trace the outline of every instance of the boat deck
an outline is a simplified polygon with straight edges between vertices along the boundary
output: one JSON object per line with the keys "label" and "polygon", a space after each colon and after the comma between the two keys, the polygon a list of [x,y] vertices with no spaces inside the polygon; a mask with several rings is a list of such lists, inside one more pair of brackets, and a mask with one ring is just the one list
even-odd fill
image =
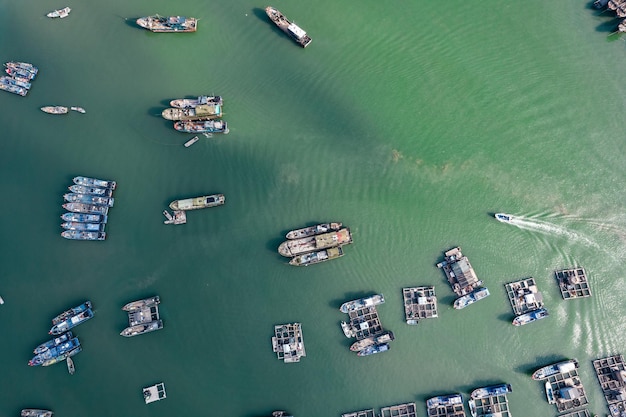
{"label": "boat deck", "polygon": [[374,411],[374,409],[366,409],[368,410],[357,411],[355,412],[345,413],[340,417],[376,417],[376,415]]}
{"label": "boat deck", "polygon": [[529,278],[509,283],[505,285],[510,303],[512,307],[514,314],[518,316],[543,307],[544,303],[542,294],[538,290],[534,278]]}
{"label": "boat deck", "polygon": [[152,305],[146,306],[139,310],[130,311],[128,312],[129,324],[130,327],[140,324],[145,324],[151,322],[156,321],[160,318],[157,303]]}
{"label": "boat deck", "polygon": [[626,414],[626,367],[624,363],[624,359],[622,355],[617,355],[599,359],[593,361],[593,365],[607,403],[612,417],[620,417]]}
{"label": "boat deck", "polygon": [[555,274],[563,299],[567,300],[569,299],[587,297],[591,296],[591,291],[584,268],[576,267],[576,268],[557,270]]}
{"label": "boat deck", "polygon": [[413,287],[403,288],[403,294],[405,314],[406,323],[412,325],[417,325],[420,319],[433,318],[438,317],[437,308],[437,299],[435,293],[434,286],[421,286],[419,287]]}
{"label": "boat deck", "polygon": [[368,337],[375,336],[383,332],[384,330],[382,326],[375,306],[371,306],[351,311],[348,313],[349,319],[349,327],[353,330],[354,336],[358,341]]}
{"label": "boat deck", "polygon": [[381,408],[380,417],[417,417],[416,404],[414,403],[405,403],[407,404],[402,404],[386,407]]}
{"label": "boat deck", "polygon": [[559,373],[551,376],[546,380],[550,383],[556,404],[556,406],[559,413],[581,407],[585,406],[589,403],[583,385],[578,375],[577,368],[571,371]]}
{"label": "boat deck", "polygon": [[462,254],[460,247],[456,247],[444,253],[445,257],[444,261],[437,264],[437,268],[442,268],[453,291],[460,297],[470,293],[482,285],[482,281],[478,280],[474,270],[467,257]]}
{"label": "boat deck", "polygon": [[167,398],[166,397],[166,393],[164,383],[161,382],[152,386],[147,387],[143,388],[143,394],[146,405],[147,404]]}
{"label": "boat deck", "polygon": [[276,352],[279,360],[284,360],[285,363],[290,363],[299,362],[301,357],[307,356],[304,346],[302,332],[300,323],[294,323],[292,324],[288,324],[276,325],[274,329],[275,335],[272,339],[273,352]]}

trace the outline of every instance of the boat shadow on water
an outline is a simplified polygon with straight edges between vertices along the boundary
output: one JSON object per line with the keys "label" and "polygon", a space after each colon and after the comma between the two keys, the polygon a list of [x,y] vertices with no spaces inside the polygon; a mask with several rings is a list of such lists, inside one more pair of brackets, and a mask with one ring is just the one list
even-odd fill
{"label": "boat shadow on water", "polygon": [[[136,22],[139,17],[125,17],[119,16],[123,18],[127,26],[138,29],[144,29],[136,23]],[[152,33],[149,31],[144,31],[147,33]]]}
{"label": "boat shadow on water", "polygon": [[288,35],[275,24],[271,20],[263,8],[253,8],[253,15],[263,22],[267,23],[271,30],[287,39],[292,39]]}

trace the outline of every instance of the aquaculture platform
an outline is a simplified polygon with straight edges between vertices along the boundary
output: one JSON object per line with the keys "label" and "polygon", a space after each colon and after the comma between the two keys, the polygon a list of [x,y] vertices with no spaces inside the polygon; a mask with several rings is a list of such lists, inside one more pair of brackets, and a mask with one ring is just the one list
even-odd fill
{"label": "aquaculture platform", "polygon": [[607,403],[612,417],[621,417],[626,415],[626,369],[622,355],[616,355],[592,361],[593,365]]}
{"label": "aquaculture platform", "polygon": [[303,340],[303,337],[300,323],[295,323],[291,324],[275,325],[275,335],[272,339],[273,352],[276,352],[279,360],[284,360],[285,363],[290,363],[299,362],[301,357],[306,356]]}
{"label": "aquaculture platform", "polygon": [[587,409],[582,409],[584,410],[578,410],[570,413],[564,414],[560,414],[559,417],[591,417],[591,415]]}
{"label": "aquaculture platform", "polygon": [[146,405],[147,404],[167,398],[166,397],[166,393],[164,383],[159,383],[152,386],[147,387],[143,388],[143,394]]}
{"label": "aquaculture platform", "polygon": [[555,271],[555,276],[558,282],[562,297],[566,300],[576,298],[587,297],[591,296],[591,291],[584,268],[578,267],[576,268],[559,270]]}
{"label": "aquaculture platform", "polygon": [[431,398],[427,400],[426,404],[427,406],[427,413],[428,417],[466,417],[463,401],[461,394],[451,394]]}
{"label": "aquaculture platform", "polygon": [[381,408],[380,417],[417,417],[416,407],[416,403],[408,403],[386,407]]}
{"label": "aquaculture platform", "polygon": [[460,297],[468,294],[472,292],[477,288],[482,285],[482,281],[478,280],[474,270],[471,265],[467,257],[462,254],[460,247],[456,247],[444,253],[445,257],[444,261],[437,264],[437,268],[442,268],[453,291]]}
{"label": "aquaculture platform", "polygon": [[377,417],[374,411],[374,409],[367,409],[369,410],[365,410],[342,414],[342,417]]}
{"label": "aquaculture platform", "polygon": [[577,369],[572,369],[574,370],[558,373],[550,376],[547,380],[551,387],[554,398],[555,404],[559,413],[575,409],[581,407],[586,406],[588,402],[584,388],[578,374]]}
{"label": "aquaculture platform", "polygon": [[505,285],[510,303],[512,307],[514,314],[518,316],[543,307],[543,296],[537,289],[534,278],[529,278],[509,283]]}
{"label": "aquaculture platform", "polygon": [[410,325],[417,325],[420,319],[433,318],[438,317],[437,310],[437,300],[433,286],[423,286],[419,287],[415,287],[403,288],[403,294],[404,304],[406,323]]}
{"label": "aquaculture platform", "polygon": [[348,313],[349,319],[347,325],[350,332],[351,336],[344,332],[347,337],[355,337],[358,341],[369,337],[378,335],[384,331],[377,312],[376,306],[371,306],[351,311]]}
{"label": "aquaculture platform", "polygon": [[[472,400],[474,403],[477,416],[488,416],[511,417],[511,413],[509,411],[508,399],[506,393],[501,395],[494,395]],[[470,411],[472,408],[470,405]]]}

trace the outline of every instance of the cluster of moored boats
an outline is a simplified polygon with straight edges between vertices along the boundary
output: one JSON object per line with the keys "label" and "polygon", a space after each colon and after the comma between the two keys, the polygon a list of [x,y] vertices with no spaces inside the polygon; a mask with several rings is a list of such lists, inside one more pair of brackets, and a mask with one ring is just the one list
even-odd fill
{"label": "cluster of moored boats", "polygon": [[344,255],[343,250],[343,246],[352,243],[352,237],[349,228],[342,227],[342,223],[325,223],[289,231],[286,235],[287,241],[281,243],[277,251],[283,256],[292,258],[288,264],[298,266],[306,266],[338,258]]}
{"label": "cluster of moored boats", "polygon": [[70,106],[72,107],[53,105],[55,106],[44,106],[39,109],[45,113],[57,115],[68,114],[70,110],[83,114],[86,113],[85,109],[81,107],[77,106]]}
{"label": "cluster of moored boats", "polygon": [[24,62],[11,61],[4,63],[5,71],[7,75],[0,77],[0,89],[12,93],[22,96],[26,96],[31,87],[31,83],[35,78],[38,73],[38,68],[32,64]]}
{"label": "cluster of moored boats", "polygon": [[[374,354],[388,351],[390,347],[388,343],[396,339],[392,331],[382,331],[357,340],[350,346],[350,350],[357,353],[358,356],[368,356]],[[371,313],[371,309],[385,302],[383,294],[375,294],[370,296],[346,302],[340,306],[340,311],[349,315],[356,312],[359,317],[358,310],[368,310],[364,313]],[[355,331],[350,324],[342,320],[341,326],[345,336],[351,338],[356,336]]]}
{"label": "cluster of moored boats", "polygon": [[126,337],[130,337],[162,329],[164,324],[160,318],[158,307],[160,303],[160,296],[154,296],[144,299],[131,302],[122,307],[122,310],[128,312],[129,326],[122,331],[119,335]]}
{"label": "cluster of moored boats", "polygon": [[65,239],[82,240],[105,240],[106,236],[105,227],[108,220],[108,210],[114,203],[113,192],[117,186],[115,181],[79,176],[72,179],[74,184],[68,187],[70,192],[64,195],[65,202],[62,207],[69,211],[60,217],[65,221],[60,225],[64,230],[61,234]]}
{"label": "cluster of moored boats", "polygon": [[[227,122],[221,119],[223,112],[223,99],[219,96],[205,96],[207,95],[194,98],[176,99],[169,102],[171,107],[162,111],[162,118],[173,121],[175,130],[186,133],[200,133],[209,135],[215,133],[222,133],[226,134],[229,132]],[[197,135],[184,145],[187,147],[196,142],[198,138]]]}

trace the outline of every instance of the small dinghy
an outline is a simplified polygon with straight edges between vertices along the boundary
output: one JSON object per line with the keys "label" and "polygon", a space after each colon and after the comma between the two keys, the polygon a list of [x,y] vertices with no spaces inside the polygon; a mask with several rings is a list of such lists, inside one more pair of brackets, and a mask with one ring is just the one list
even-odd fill
{"label": "small dinghy", "polygon": [[52,18],[64,18],[68,16],[71,11],[71,7],[66,7],[61,9],[55,10],[47,14],[47,17]]}

